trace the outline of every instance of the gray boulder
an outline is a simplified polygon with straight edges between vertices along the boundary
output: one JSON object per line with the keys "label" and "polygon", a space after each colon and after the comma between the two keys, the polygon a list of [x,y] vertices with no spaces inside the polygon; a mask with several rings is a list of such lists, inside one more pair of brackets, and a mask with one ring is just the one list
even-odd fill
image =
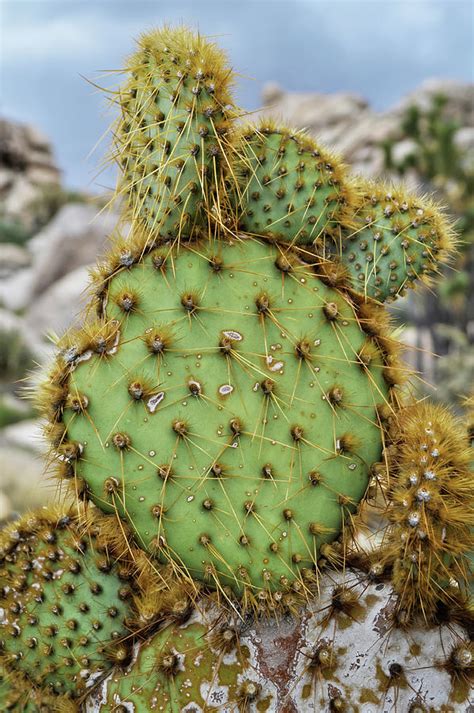
{"label": "gray boulder", "polygon": [[105,211],[97,215],[97,205],[71,203],[64,206],[47,226],[36,236],[30,242],[29,246],[33,254],[33,262],[34,274],[31,286],[30,299],[34,298],[63,276],[79,267],[95,262],[97,255],[103,251],[106,240],[112,232],[118,221],[117,215],[111,211]]}
{"label": "gray boulder", "polygon": [[20,246],[13,243],[0,243],[0,278],[5,278],[16,272],[29,266],[31,262],[31,256],[29,252]]}
{"label": "gray boulder", "polygon": [[86,291],[89,278],[89,269],[86,265],[74,270],[55,282],[31,303],[25,315],[25,322],[29,332],[35,335],[35,340],[45,354],[50,352],[53,347],[52,342],[47,343],[47,333],[54,333],[60,335],[69,327],[83,307],[87,297]]}

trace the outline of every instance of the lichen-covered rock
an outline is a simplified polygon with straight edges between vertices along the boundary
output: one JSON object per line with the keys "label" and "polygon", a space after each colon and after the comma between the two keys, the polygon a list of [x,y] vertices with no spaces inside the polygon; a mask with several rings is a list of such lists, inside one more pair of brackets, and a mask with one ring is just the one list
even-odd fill
{"label": "lichen-covered rock", "polygon": [[86,711],[101,713],[109,710],[112,704],[117,713],[131,711],[138,713],[147,713],[151,711],[165,711],[172,713],[211,710],[267,710],[276,699],[274,693],[275,689],[263,674],[254,670],[250,651],[245,641],[239,639],[239,629],[220,625],[215,611],[210,613],[196,611],[188,622],[180,625],[167,626],[138,648],[132,663],[126,671],[113,673],[86,705]]}
{"label": "lichen-covered rock", "polygon": [[473,649],[467,633],[461,624],[451,621],[427,629],[419,622],[408,631],[397,626],[394,592],[385,578],[348,570],[345,574],[328,572],[321,581],[321,595],[301,610],[300,616],[266,620],[243,620],[209,606],[199,607],[185,624],[166,628],[138,648],[128,671],[111,675],[87,702],[86,713],[105,713],[114,704],[123,713],[144,713],[148,711],[199,711],[289,713],[304,711],[359,713],[364,712],[391,713],[394,709],[416,713],[465,713],[469,706],[473,673]]}

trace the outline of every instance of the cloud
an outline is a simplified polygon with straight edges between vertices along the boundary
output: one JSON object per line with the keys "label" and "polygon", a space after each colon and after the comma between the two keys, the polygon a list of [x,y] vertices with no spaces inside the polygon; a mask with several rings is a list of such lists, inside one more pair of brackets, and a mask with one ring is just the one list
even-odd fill
{"label": "cloud", "polygon": [[[28,9],[24,12],[10,12],[6,14],[2,36],[2,47],[1,54],[3,63],[44,62],[55,60],[62,63],[69,58],[93,59],[105,56],[110,52],[110,42],[113,37],[113,45],[120,44],[126,48],[131,46],[131,36],[138,35],[144,24],[139,20],[124,23],[120,21],[120,15],[114,17],[113,13],[108,17],[97,12],[90,6],[79,8],[76,3],[71,3],[72,7],[68,11],[67,4],[60,7],[56,2],[57,12],[52,16],[49,12],[39,16],[32,7],[28,12],[30,3],[19,4],[20,11],[25,5]],[[39,2],[38,7],[50,5],[49,3]]]}

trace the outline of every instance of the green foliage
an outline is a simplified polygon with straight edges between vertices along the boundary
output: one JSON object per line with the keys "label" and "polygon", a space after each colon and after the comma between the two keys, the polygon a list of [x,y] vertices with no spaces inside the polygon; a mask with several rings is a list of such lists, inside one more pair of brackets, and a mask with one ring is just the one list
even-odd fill
{"label": "green foliage", "polygon": [[0,331],[0,382],[8,382],[15,381],[23,377],[28,369],[32,368],[34,363],[33,354],[26,342],[22,334],[17,330],[8,329]]}
{"label": "green foliage", "polygon": [[[457,259],[437,287],[435,293],[426,294],[418,307],[416,322],[419,327],[432,327],[433,347],[436,354],[446,356],[446,365],[443,359],[436,363],[436,386],[441,398],[449,398],[458,403],[469,382],[472,338],[467,336],[461,350],[458,343],[459,335],[470,334],[469,325],[474,309],[474,162],[457,143],[456,135],[460,127],[459,123],[451,118],[449,99],[441,94],[432,98],[432,105],[425,110],[415,106],[408,108],[402,123],[402,129],[406,137],[413,141],[413,149],[403,161],[396,163],[393,158],[393,141],[389,140],[384,145],[386,169],[404,176],[411,170],[415,171],[427,188],[435,193],[442,202],[448,204],[455,219],[455,230],[459,237]],[[435,324],[446,325],[447,329],[434,327]]]}
{"label": "green foliage", "polygon": [[13,220],[0,217],[0,243],[13,243],[20,246],[25,244],[33,235],[34,231],[26,227],[18,220]]}
{"label": "green foliage", "polygon": [[22,218],[13,219],[0,213],[0,243],[13,243],[19,245],[24,245],[52,220],[59,210],[67,203],[82,203],[90,200],[85,194],[65,189],[56,184],[42,186],[39,193],[25,208]]}
{"label": "green foliage", "polygon": [[24,409],[18,408],[13,405],[5,398],[0,395],[0,429],[8,425],[13,424],[22,420],[31,418],[34,412],[30,409]]}
{"label": "green foliage", "polygon": [[439,336],[449,343],[449,351],[439,362],[436,369],[437,375],[436,387],[433,391],[433,397],[438,401],[456,403],[460,403],[466,392],[474,382],[474,347],[464,332],[454,326],[439,324],[434,327]]}
{"label": "green foliage", "polygon": [[64,205],[68,203],[84,203],[90,200],[85,194],[75,191],[65,189],[56,184],[51,184],[42,187],[39,195],[31,201],[25,212],[32,216],[32,235],[36,233],[49,223]]}

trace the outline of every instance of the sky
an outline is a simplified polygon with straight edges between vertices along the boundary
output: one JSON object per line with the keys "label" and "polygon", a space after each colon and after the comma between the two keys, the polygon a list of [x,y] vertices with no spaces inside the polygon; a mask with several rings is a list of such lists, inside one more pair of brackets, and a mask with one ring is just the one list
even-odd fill
{"label": "sky", "polygon": [[120,79],[109,70],[118,70],[134,46],[134,40],[143,30],[166,23],[184,23],[214,37],[228,52],[233,68],[239,75],[237,102],[250,110],[260,107],[262,86],[273,80],[289,91],[353,92],[363,96],[379,111],[388,108],[427,78],[436,77],[473,81],[472,63],[474,54],[473,3],[469,0],[73,0],[0,0],[0,116],[34,124],[51,138],[66,186],[95,192],[114,185],[111,170],[96,175],[109,144],[108,137],[90,154],[113,120],[103,94],[90,83],[111,86]]}

